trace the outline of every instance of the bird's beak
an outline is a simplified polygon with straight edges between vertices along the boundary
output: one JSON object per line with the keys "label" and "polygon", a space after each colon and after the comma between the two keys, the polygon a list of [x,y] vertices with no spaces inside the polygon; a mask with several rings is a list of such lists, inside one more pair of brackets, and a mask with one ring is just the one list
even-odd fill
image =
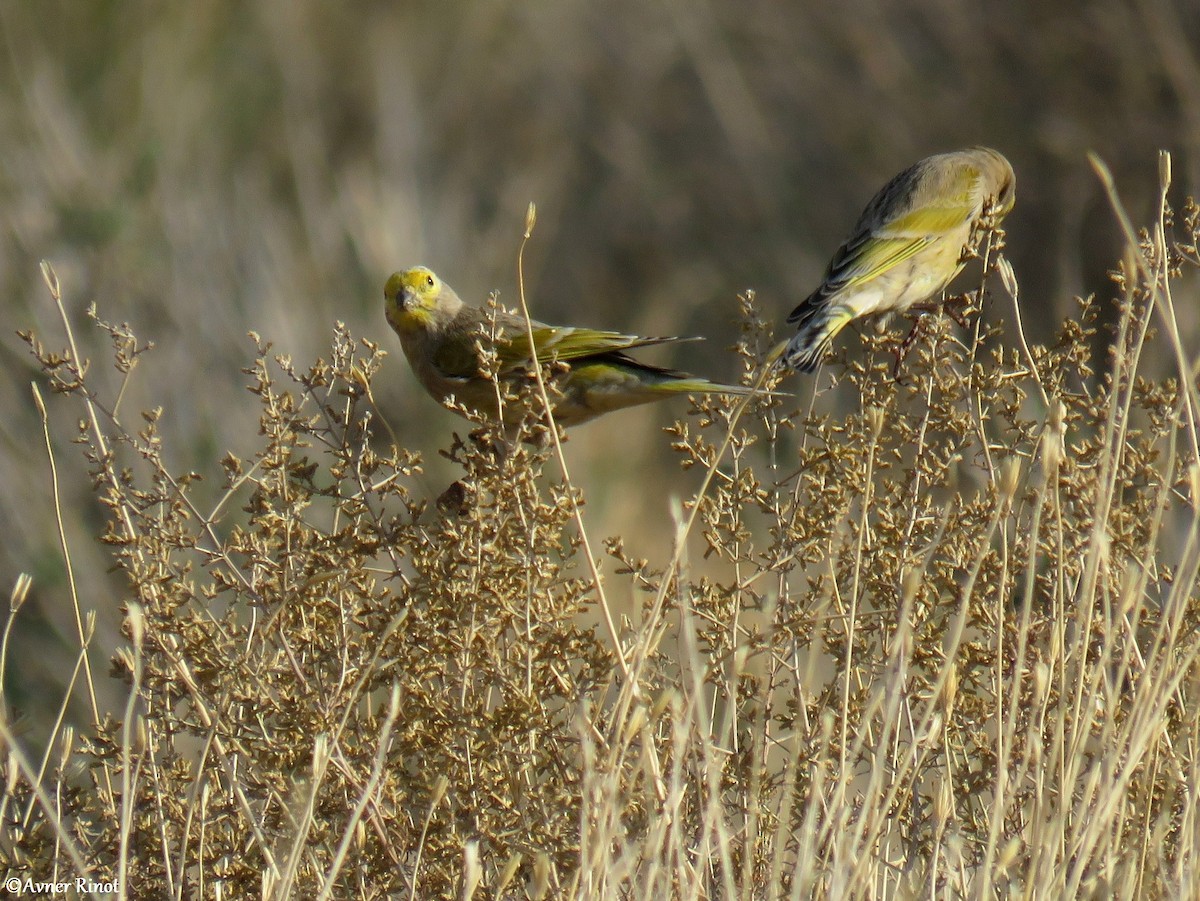
{"label": "bird's beak", "polygon": [[417,306],[418,302],[414,290],[409,286],[404,286],[399,296],[399,305],[404,311],[409,312]]}

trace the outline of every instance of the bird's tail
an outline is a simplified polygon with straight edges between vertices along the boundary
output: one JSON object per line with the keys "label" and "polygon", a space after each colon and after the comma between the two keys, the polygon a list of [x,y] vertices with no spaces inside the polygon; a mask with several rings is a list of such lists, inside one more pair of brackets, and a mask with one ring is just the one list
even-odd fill
{"label": "bird's tail", "polygon": [[791,339],[783,353],[783,360],[786,365],[800,372],[809,373],[815,370],[836,336],[853,318],[853,312],[843,307],[834,307],[819,312],[811,313],[802,321],[798,333]]}
{"label": "bird's tail", "polygon": [[[672,393],[701,394],[718,394],[734,396],[744,396],[754,393],[755,389],[751,386],[745,386],[716,383],[700,377],[687,377],[665,381],[654,386],[656,391]],[[762,392],[767,395],[773,392]]]}

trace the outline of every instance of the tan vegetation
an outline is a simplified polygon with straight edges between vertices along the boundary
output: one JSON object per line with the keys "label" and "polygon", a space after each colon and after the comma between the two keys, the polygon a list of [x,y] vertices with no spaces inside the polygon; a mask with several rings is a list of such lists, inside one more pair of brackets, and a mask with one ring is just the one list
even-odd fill
{"label": "tan vegetation", "polygon": [[[125,709],[91,727],[58,729],[41,761],[22,754],[7,723],[8,773],[0,809],[8,874],[115,879],[134,896],[405,897],[668,897],[1093,896],[1186,896],[1194,886],[1195,817],[1200,531],[1195,380],[1140,374],[1154,347],[1188,358],[1171,326],[1173,282],[1199,263],[1200,209],[1189,203],[1174,239],[1168,210],[1119,267],[1120,314],[1109,361],[1091,356],[1096,304],[1085,302],[1052,343],[1016,351],[977,318],[971,335],[938,316],[894,382],[891,349],[901,333],[865,334],[866,358],[834,365],[835,389],[857,399],[854,413],[831,414],[821,393],[805,401],[707,399],[672,429],[680,464],[706,472],[700,491],[680,510],[674,557],[664,571],[609,538],[620,575],[600,582],[580,550],[579,492],[539,443],[509,445],[485,424],[448,452],[464,471],[464,512],[435,510],[414,483],[421,460],[377,435],[380,412],[370,400],[382,353],[339,327],[328,359],[301,369],[263,343],[249,373],[260,410],[259,446],[246,458],[223,457],[224,491],[211,509],[196,506],[195,474],[171,470],[151,411],[133,432],[112,415],[112,399],[92,391],[69,332],[63,353],[29,338],[53,389],[79,405],[81,443],[109,523],[103,538],[128,585],[124,644],[113,663],[129,694]],[[740,346],[747,383],[758,379],[773,330],[747,295]],[[623,587],[644,599],[612,638],[579,618]],[[125,328],[100,325],[113,336],[117,370],[128,374],[141,345]],[[785,470],[771,461],[793,430],[799,459]],[[84,654],[70,690],[86,695],[93,679]],[[711,566],[696,575],[687,552],[700,541]],[[1012,295],[1017,282],[1002,262],[999,277]]]}
{"label": "tan vegetation", "polygon": [[[327,4],[310,0],[132,4],[0,3],[0,281],[8,326],[0,335],[0,585],[12,590],[0,648],[0,878],[116,881],[133,897],[911,897],[1188,897],[1197,894],[1197,352],[1200,347],[1196,193],[1200,182],[1200,8],[1184,0],[971,4],[606,1]],[[779,383],[792,396],[624,411],[573,432],[564,447],[515,444],[438,408],[414,382],[382,314],[382,282],[396,268],[428,263],[473,302],[527,300],[534,317],[639,333],[707,336],[650,360],[725,381],[755,382],[787,312],[814,288],[835,245],[886,178],[924,155],[975,144],[995,146],[1013,162],[1020,184],[1001,263],[971,264],[953,291],[985,286],[966,329],[935,317],[892,380],[892,350],[908,323],[847,329],[819,377]],[[515,291],[514,250],[528,201],[539,203],[538,233],[525,252],[526,298]],[[1090,149],[1110,165],[1125,208],[1086,160]],[[1158,147],[1174,150],[1174,183],[1154,171]]]}

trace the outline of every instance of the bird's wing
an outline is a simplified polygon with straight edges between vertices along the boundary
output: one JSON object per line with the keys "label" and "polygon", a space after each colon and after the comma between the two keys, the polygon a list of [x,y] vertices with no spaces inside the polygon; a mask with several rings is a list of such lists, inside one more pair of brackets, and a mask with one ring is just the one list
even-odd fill
{"label": "bird's wing", "polygon": [[[686,340],[672,336],[643,337],[587,328],[551,326],[533,321],[533,340],[539,360],[545,361],[554,358],[564,362],[606,354],[618,353],[636,347]],[[502,364],[513,366],[524,366],[531,358],[529,338],[524,321],[514,317],[514,322],[504,322],[505,334],[497,349]]]}
{"label": "bird's wing", "polygon": [[959,198],[954,198],[945,203],[923,205],[900,216],[872,231],[858,232],[839,249],[831,263],[825,282],[831,293],[855,287],[878,277],[920,252],[943,235],[956,230],[969,221],[975,211],[975,204],[958,202]]}
{"label": "bird's wing", "polygon": [[[658,337],[643,337],[596,329],[552,326],[532,320],[533,338],[539,360],[548,361],[553,358],[564,362],[608,354],[621,355],[622,351],[637,347],[692,339],[666,336]],[[433,355],[433,363],[443,375],[454,378],[469,378],[479,374],[479,360],[475,347],[477,341],[487,346],[486,332],[491,326],[480,312],[473,310],[470,315],[461,317],[449,329]],[[522,368],[528,364],[531,354],[525,319],[497,310],[496,325],[501,333],[493,345],[500,371]]]}
{"label": "bird's wing", "polygon": [[[960,228],[979,213],[981,203],[979,186],[982,175],[976,166],[963,166],[946,173],[945,177],[905,195],[899,180],[908,174],[910,184],[917,181],[908,173],[904,173],[883,189],[862,214],[853,234],[835,253],[818,294],[827,297],[869,282],[919,253],[939,238]],[[883,219],[882,210],[887,204],[896,207],[889,217]]]}

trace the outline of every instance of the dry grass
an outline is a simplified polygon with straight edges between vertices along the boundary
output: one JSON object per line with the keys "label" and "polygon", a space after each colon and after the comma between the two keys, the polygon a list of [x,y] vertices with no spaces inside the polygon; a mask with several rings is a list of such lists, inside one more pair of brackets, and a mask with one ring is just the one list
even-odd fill
{"label": "dry grass", "polygon": [[[78,441],[108,520],[102,540],[126,585],[124,643],[112,662],[128,701],[114,716],[95,703],[90,621],[75,600],[80,655],[67,695],[85,698],[94,720],[78,730],[58,720],[43,755],[32,754],[3,720],[7,764],[0,814],[5,875],[34,880],[115,880],[133,897],[761,898],[1189,896],[1196,892],[1200,621],[1200,484],[1194,356],[1173,325],[1172,287],[1199,264],[1200,209],[1190,202],[1177,217],[1166,205],[1166,161],[1161,217],[1131,240],[1116,274],[1116,330],[1095,340],[1100,302],[1085,300],[1046,345],[974,321],[965,334],[937,316],[893,382],[890,350],[898,336],[864,331],[865,352],[834,362],[821,379],[784,385],[810,396],[703,401],[670,431],[680,465],[706,473],[701,488],[678,512],[672,559],[656,568],[614,536],[606,546],[619,571],[603,585],[581,550],[587,508],[550,444],[508,445],[484,423],[446,452],[462,469],[463,511],[437,509],[419,478],[424,462],[392,441],[371,391],[383,352],[338,327],[328,358],[303,369],[262,342],[248,373],[260,428],[255,450],[198,474],[171,467],[154,410],[130,418],[83,364],[51,269],[45,277],[62,314],[61,352],[27,336],[51,389],[79,415]],[[746,381],[776,382],[762,367],[775,336],[751,295],[744,296],[740,352]],[[92,321],[112,337],[116,373],[137,378],[156,365],[127,327]],[[643,600],[610,634],[587,627],[589,612],[617,587]],[[983,264],[1016,300],[1017,282],[990,242]],[[1153,356],[1174,360],[1175,375],[1145,374]],[[16,585],[2,655],[28,585]]]}
{"label": "dry grass", "polygon": [[[526,203],[538,200],[541,219],[525,273],[537,314],[548,321],[650,333],[706,336],[650,359],[724,381],[735,378],[736,294],[753,285],[764,313],[776,322],[815,285],[828,258],[874,191],[900,168],[929,153],[982,143],[1003,149],[1019,172],[1018,205],[1006,222],[1030,340],[1043,344],[1073,309],[1073,294],[1108,296],[1105,272],[1120,255],[1119,227],[1084,157],[1093,148],[1110,164],[1136,222],[1153,218],[1155,148],[1176,151],[1175,205],[1200,185],[1200,97],[1194,48],[1200,45],[1200,7],[1188,0],[1093,0],[1077,11],[1030,0],[993,5],[882,0],[855,6],[749,0],[737,4],[561,0],[546,8],[499,2],[368,4],[350,11],[322,0],[203,0],[203,6],[92,4],[47,0],[0,7],[0,282],[8,325],[0,338],[0,586],[28,571],[34,581],[14,631],[6,677],[11,700],[27,713],[30,744],[43,746],[74,663],[77,632],[53,503],[49,503],[42,424],[28,385],[41,377],[16,330],[54,337],[61,329],[37,271],[49,259],[68,290],[83,358],[103,359],[107,338],[79,323],[89,302],[155,343],[152,376],[128,379],[103,364],[90,370],[91,387],[130,413],[162,406],[158,428],[171,470],[206,472],[226,450],[249,459],[256,450],[257,411],[243,395],[251,329],[300,362],[324,356],[335,320],[393,352],[372,388],[404,447],[423,456],[420,495],[432,498],[457,474],[438,454],[457,422],[416,389],[380,312],[380,284],[388,271],[425,262],[475,302],[495,288],[514,306],[513,244]],[[618,427],[580,429],[567,449],[595,539],[614,532],[655,560],[669,553],[667,497],[692,495],[701,474],[676,468],[659,435],[680,409],[664,405],[625,412]],[[120,583],[95,536],[104,526],[80,458],[57,446],[61,503],[82,609],[97,612],[91,650],[103,661],[121,640]],[[1194,345],[1200,333],[1200,280],[1177,283],[1180,332]],[[73,433],[75,410],[51,403],[49,424],[56,442]],[[838,388],[820,407],[839,416],[855,408],[852,393]],[[98,704],[108,710],[124,703],[109,681],[97,682]],[[1114,306],[1103,302],[1096,351],[1102,355]],[[654,496],[628,488],[631,469],[662,489]],[[71,702],[67,722],[86,723],[90,705]],[[984,309],[985,323],[1008,314],[1004,301]],[[791,466],[791,434],[784,434],[780,465]],[[619,610],[631,597],[614,585]]]}

